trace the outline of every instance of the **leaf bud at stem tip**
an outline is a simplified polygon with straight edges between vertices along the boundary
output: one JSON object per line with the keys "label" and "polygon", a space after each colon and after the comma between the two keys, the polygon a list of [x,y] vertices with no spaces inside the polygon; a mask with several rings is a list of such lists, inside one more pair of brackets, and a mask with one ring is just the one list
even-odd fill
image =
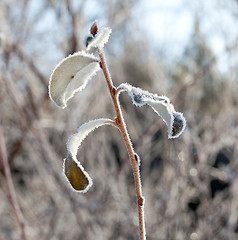
{"label": "leaf bud at stem tip", "polygon": [[93,36],[94,37],[97,35],[98,31],[98,25],[96,21],[95,21],[91,27],[90,32]]}

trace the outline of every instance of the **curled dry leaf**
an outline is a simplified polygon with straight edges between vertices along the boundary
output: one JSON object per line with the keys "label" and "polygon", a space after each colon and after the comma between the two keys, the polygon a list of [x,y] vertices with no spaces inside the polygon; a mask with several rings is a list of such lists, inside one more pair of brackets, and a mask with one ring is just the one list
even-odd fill
{"label": "curled dry leaf", "polygon": [[95,38],[91,41],[90,42],[87,47],[87,51],[91,49],[90,48],[94,47],[95,48],[103,48],[104,46],[108,41],[112,30],[109,28],[101,28],[100,32],[96,34]]}
{"label": "curled dry leaf", "polygon": [[63,171],[73,189],[73,190],[81,192],[87,192],[88,190],[92,185],[92,180],[88,174],[84,169],[79,163],[74,161],[70,155],[65,159],[64,160]]}
{"label": "curled dry leaf", "polygon": [[65,108],[68,100],[73,97],[74,94],[84,88],[89,80],[93,77],[100,68],[99,64],[99,60],[94,55],[86,53],[83,50],[67,57],[60,62],[54,69],[50,79],[49,86],[49,95],[51,99],[58,107]]}
{"label": "curled dry leaf", "polygon": [[64,161],[63,167],[63,171],[73,189],[75,191],[84,193],[88,191],[88,190],[92,185],[92,180],[88,174],[84,169],[83,167],[77,159],[77,155],[78,149],[82,142],[90,132],[103,125],[110,125],[108,124],[114,125],[114,124],[113,120],[101,118],[103,119],[98,119],[90,121],[82,125],[75,134],[71,135],[67,143],[67,149],[69,154],[67,158]]}
{"label": "curled dry leaf", "polygon": [[171,138],[177,138],[184,130],[186,125],[186,121],[182,113],[178,112],[175,111],[174,107],[170,102],[169,98],[168,98],[164,96],[159,96],[155,94],[150,93],[147,91],[132,86],[126,83],[122,83],[124,84],[119,85],[118,89],[119,93],[121,91],[127,91],[133,102],[136,106],[142,106],[146,104],[152,107],[152,108],[165,122],[168,127],[168,137]]}

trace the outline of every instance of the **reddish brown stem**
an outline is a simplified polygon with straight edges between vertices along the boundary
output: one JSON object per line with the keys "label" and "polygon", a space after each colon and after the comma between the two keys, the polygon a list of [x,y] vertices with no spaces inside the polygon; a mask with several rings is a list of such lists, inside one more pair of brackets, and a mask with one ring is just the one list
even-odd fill
{"label": "reddish brown stem", "polygon": [[1,126],[0,127],[0,156],[2,160],[3,168],[6,180],[7,186],[8,191],[10,200],[17,218],[17,221],[20,227],[22,234],[22,238],[23,240],[27,240],[25,229],[25,221],[18,202],[17,199],[13,183],[9,166],[7,158],[6,148],[4,139]]}
{"label": "reddish brown stem", "polygon": [[109,89],[111,96],[115,109],[117,116],[115,122],[117,126],[121,132],[130,158],[134,176],[136,190],[138,206],[139,224],[140,234],[140,238],[141,240],[145,240],[146,238],[145,224],[144,217],[144,198],[142,195],[142,190],[140,177],[139,164],[138,160],[137,155],[135,155],[131,141],[128,133],[126,127],[123,117],[118,98],[118,95],[116,89],[113,84],[109,71],[106,64],[104,54],[102,50],[98,49],[100,59],[101,63],[100,65],[102,69]]}

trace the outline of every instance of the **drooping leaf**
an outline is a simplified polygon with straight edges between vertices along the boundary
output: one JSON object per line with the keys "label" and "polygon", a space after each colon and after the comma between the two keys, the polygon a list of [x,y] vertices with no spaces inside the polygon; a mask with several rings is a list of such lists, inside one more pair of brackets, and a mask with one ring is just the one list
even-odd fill
{"label": "drooping leaf", "polygon": [[87,47],[87,51],[91,49],[90,48],[94,47],[95,48],[103,48],[104,46],[108,41],[112,30],[110,28],[106,28],[102,27],[100,31],[101,32],[98,32],[93,40],[91,40]]}
{"label": "drooping leaf", "polygon": [[86,192],[91,185],[92,187],[92,181],[88,174],[87,173],[80,164],[77,163],[72,159],[70,155],[65,159],[64,160],[63,171],[69,182],[73,188],[73,189],[77,191]]}
{"label": "drooping leaf", "polygon": [[103,125],[107,125],[109,124],[114,125],[112,120],[101,118],[103,119],[98,119],[90,121],[84,124],[79,128],[75,134],[71,135],[67,143],[67,149],[69,154],[67,158],[65,160],[64,158],[63,171],[73,189],[75,191],[84,193],[88,191],[88,190],[92,185],[92,180],[88,174],[78,160],[77,157],[78,148],[79,148],[82,142],[90,132]]}
{"label": "drooping leaf", "polygon": [[60,62],[54,69],[50,79],[49,86],[49,95],[51,99],[58,107],[65,108],[68,100],[73,97],[74,94],[84,88],[89,80],[93,77],[100,68],[99,64],[99,60],[94,55],[86,53],[83,50],[67,57]]}
{"label": "drooping leaf", "polygon": [[136,106],[140,106],[140,107],[146,104],[152,107],[152,108],[165,122],[168,127],[168,137],[171,138],[177,138],[184,130],[186,125],[186,121],[182,113],[178,112],[175,111],[174,106],[173,106],[168,98],[164,96],[159,96],[155,94],[153,94],[147,91],[132,86],[126,83],[124,83],[118,86],[118,90],[123,91],[127,91],[133,102]]}

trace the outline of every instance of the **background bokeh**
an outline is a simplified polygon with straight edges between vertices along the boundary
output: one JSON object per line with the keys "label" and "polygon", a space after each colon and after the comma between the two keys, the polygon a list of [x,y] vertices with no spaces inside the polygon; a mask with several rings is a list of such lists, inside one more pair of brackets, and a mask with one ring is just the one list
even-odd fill
{"label": "background bokeh", "polygon": [[[107,126],[99,128],[85,139],[78,154],[78,158],[94,180],[94,186],[85,194],[77,194],[70,189],[62,174],[63,158],[67,155],[66,146],[67,139],[83,122],[102,117],[114,118],[115,114],[105,80],[101,72],[94,77],[85,90],[77,94],[70,100],[66,109],[59,109],[50,100],[48,94],[48,84],[51,73],[58,62],[69,54],[84,49],[84,40],[93,21],[97,19],[100,26],[110,26],[113,31],[105,50],[108,64],[115,85],[126,82],[160,95],[167,95],[175,105],[176,110],[183,112],[187,120],[187,129],[178,139],[168,139],[166,125],[149,107],[135,108],[127,94],[121,94],[120,99],[124,116],[135,150],[140,155],[143,190],[145,200],[145,215],[148,240],[207,240],[211,239],[234,240],[238,238],[238,76],[238,0],[207,0],[198,1],[180,0],[172,1],[100,0],[96,1],[46,0],[0,0],[0,121],[5,137],[8,159],[17,197],[26,221],[26,231],[28,239],[47,240],[91,240],[138,239],[137,205],[132,170],[122,138],[117,129]],[[0,162],[0,240],[21,240],[21,233],[9,198],[2,166]]]}

